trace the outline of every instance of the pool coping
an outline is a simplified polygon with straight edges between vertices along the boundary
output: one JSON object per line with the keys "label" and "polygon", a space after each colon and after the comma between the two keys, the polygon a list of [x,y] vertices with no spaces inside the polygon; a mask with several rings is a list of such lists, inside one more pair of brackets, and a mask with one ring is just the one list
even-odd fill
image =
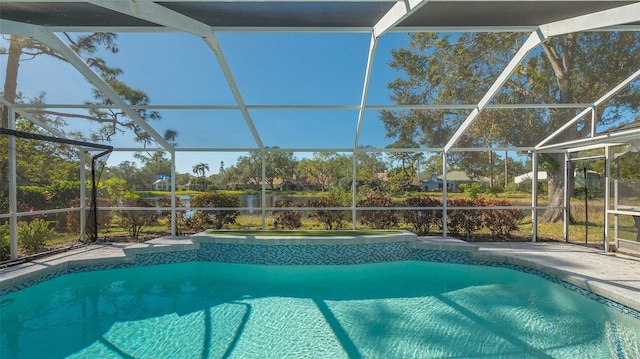
{"label": "pool coping", "polygon": [[[11,287],[28,286],[71,271],[80,271],[83,267],[116,266],[135,266],[137,256],[161,253],[192,253],[200,248],[203,243],[222,245],[251,245],[275,249],[279,246],[291,247],[304,246],[366,245],[389,244],[406,242],[409,249],[432,253],[453,253],[467,256],[460,263],[509,267],[530,269],[533,274],[545,274],[640,312],[640,259],[608,253],[591,248],[562,243],[515,243],[511,242],[471,243],[448,237],[418,237],[408,231],[396,235],[360,236],[331,238],[325,237],[299,237],[277,238],[256,235],[252,238],[202,233],[187,237],[164,237],[141,243],[117,243],[92,245],[0,270],[0,293]],[[597,263],[599,267],[584,264],[587,259],[590,264]],[[437,257],[437,261],[450,261]],[[607,277],[606,273],[616,273]],[[609,270],[603,271],[603,266]]]}

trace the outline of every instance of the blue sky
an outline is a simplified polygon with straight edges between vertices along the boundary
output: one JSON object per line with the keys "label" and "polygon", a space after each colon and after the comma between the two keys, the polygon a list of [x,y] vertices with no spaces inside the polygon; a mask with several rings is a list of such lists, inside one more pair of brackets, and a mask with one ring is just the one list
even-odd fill
{"label": "blue sky", "polygon": [[[248,105],[360,105],[371,34],[319,33],[218,33],[218,39],[244,101]],[[121,68],[124,72],[121,79],[132,87],[146,92],[152,105],[236,105],[235,100],[213,52],[200,37],[178,33],[121,33],[118,38],[119,54],[101,53],[109,65]],[[246,154],[232,149],[255,148],[256,144],[240,110],[159,110],[162,120],[153,122],[154,128],[161,134],[167,129],[178,130],[178,148],[230,148],[233,152],[177,152],[177,172],[190,173],[194,165],[200,162],[208,163],[212,174],[217,172],[222,160],[227,167],[234,164],[238,156]],[[254,110],[250,114],[265,146],[308,149],[352,148],[354,144],[358,110]],[[21,62],[17,88],[29,98],[45,91],[48,104],[78,104],[92,99],[91,85],[70,64],[40,55],[37,59]],[[390,68],[391,49],[408,46],[409,36],[403,33],[388,33],[378,43],[367,99],[367,105],[391,104],[387,84],[401,74]],[[394,141],[385,137],[384,128],[376,110],[366,110],[359,144],[384,147]],[[69,118],[66,132],[79,131],[87,137],[100,126],[88,121]],[[115,147],[140,147],[130,133],[116,136],[112,142]],[[133,152],[115,152],[110,156],[109,165],[115,165],[124,160],[133,160]],[[4,74],[7,56],[0,56],[0,72]],[[297,158],[310,157],[311,152],[297,152]],[[83,112],[79,110],[56,109],[61,112]],[[7,46],[6,41],[0,40],[0,46]]]}
{"label": "blue sky", "polygon": [[[370,39],[370,34],[318,33],[218,33],[218,39],[244,101],[247,105],[360,105]],[[121,68],[124,72],[121,79],[131,86],[146,92],[152,105],[236,105],[235,100],[213,52],[201,38],[187,34],[169,33],[120,33],[117,40],[120,50],[118,54],[101,53],[109,65]],[[353,148],[358,110],[251,110],[250,114],[265,145],[286,148]],[[160,110],[161,120],[152,123],[160,134],[166,129],[176,129],[179,134],[177,140],[179,147],[201,148],[206,147],[240,148],[255,147],[255,142],[241,113],[237,110]],[[91,86],[70,64],[42,56],[21,64],[17,88],[29,97],[45,91],[48,104],[77,104],[92,99]],[[386,85],[399,74],[388,67],[392,48],[407,46],[408,34],[387,34],[378,44],[368,95],[368,104],[390,104]],[[241,153],[190,153],[177,154],[177,172],[189,172],[198,161],[208,163],[213,173],[218,171],[220,160],[229,167]],[[375,111],[366,111],[360,144],[384,147],[393,141],[385,138],[385,131]],[[84,120],[68,119],[67,131],[79,131],[87,135],[99,127]],[[129,135],[120,135],[112,142],[115,147],[138,147]],[[110,156],[109,165],[132,159],[132,153],[116,152]],[[6,60],[3,55],[0,59],[3,74]],[[295,153],[300,158],[312,153]]]}

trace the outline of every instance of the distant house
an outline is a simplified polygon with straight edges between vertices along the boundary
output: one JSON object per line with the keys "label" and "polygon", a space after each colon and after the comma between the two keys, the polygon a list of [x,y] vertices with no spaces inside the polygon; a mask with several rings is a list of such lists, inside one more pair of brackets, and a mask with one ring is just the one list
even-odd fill
{"label": "distant house", "polygon": [[[515,177],[514,180],[515,184],[519,184],[527,180],[532,180],[533,178],[533,171],[526,173]],[[541,182],[546,182],[547,180],[547,172],[545,171],[538,171],[537,176],[538,181]]]}
{"label": "distant house", "polygon": [[[483,177],[476,179],[471,179],[467,174],[462,171],[452,171],[447,173],[447,192],[453,192],[460,191],[459,185],[476,183],[487,184],[489,182],[488,178]],[[421,180],[421,191],[441,191],[443,188],[443,176],[433,173],[430,180]]]}
{"label": "distant house", "polygon": [[171,191],[171,183],[170,178],[163,178],[155,181],[152,185],[152,189],[155,191]]}
{"label": "distant house", "polygon": [[[589,188],[600,187],[604,186],[604,177],[599,173],[588,169],[587,174],[587,178],[586,182]],[[574,179],[576,188],[584,187],[585,183],[585,177],[582,169],[577,167],[574,171]],[[530,182],[533,178],[533,172],[529,172],[515,177],[514,181],[516,185],[520,184],[525,181],[529,180]],[[539,182],[547,182],[547,171],[538,171],[537,178]]]}

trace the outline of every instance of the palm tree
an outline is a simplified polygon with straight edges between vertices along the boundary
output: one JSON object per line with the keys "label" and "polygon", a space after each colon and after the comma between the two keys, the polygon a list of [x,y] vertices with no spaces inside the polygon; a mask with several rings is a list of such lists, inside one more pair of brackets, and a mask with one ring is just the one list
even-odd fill
{"label": "palm tree", "polygon": [[201,179],[201,181],[200,179],[202,185],[203,191],[206,191],[206,181],[205,174],[209,169],[209,165],[205,163],[198,163],[192,167],[192,170],[194,174],[199,175],[200,173]]}

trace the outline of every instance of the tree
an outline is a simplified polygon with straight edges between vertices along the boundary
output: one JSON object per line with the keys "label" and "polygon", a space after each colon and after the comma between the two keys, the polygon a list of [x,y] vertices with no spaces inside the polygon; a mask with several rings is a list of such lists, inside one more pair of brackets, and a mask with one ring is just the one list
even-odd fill
{"label": "tree", "polygon": [[176,173],[176,185],[186,185],[184,184],[190,183],[193,177],[190,173]]}
{"label": "tree", "polygon": [[238,157],[236,165],[235,164],[236,172],[233,174],[237,175],[238,182],[245,184],[249,184],[260,185],[262,178],[262,162],[259,154],[254,152],[249,155],[245,156]]}
{"label": "tree", "polygon": [[[264,153],[265,167],[265,183],[269,185],[271,190],[275,189],[275,179],[287,180],[292,177],[297,165],[297,160],[292,153],[277,151],[269,151],[269,148],[278,150],[278,147],[267,147]],[[257,185],[261,184],[262,180],[262,158],[263,154],[259,152],[253,152],[246,156],[240,156],[235,167],[240,171],[242,179],[246,183],[251,183]]]}
{"label": "tree", "polygon": [[[122,98],[130,105],[147,105],[150,101],[145,92],[130,87],[117,78],[124,72],[120,69],[108,66],[104,59],[96,56],[101,48],[114,54],[120,52],[116,43],[117,35],[113,33],[95,33],[73,37],[66,33],[62,33],[74,51],[80,56],[85,58],[87,65],[97,72],[108,85]],[[3,97],[13,104],[19,97],[17,93],[17,87],[19,71],[21,61],[30,60],[36,57],[45,55],[64,62],[68,61],[54,50],[30,38],[12,35],[9,39],[9,49],[0,48],[0,55],[7,55],[7,61]],[[94,108],[89,110],[88,114],[68,113],[62,113],[47,109],[42,109],[37,112],[44,115],[80,118],[98,122],[102,127],[95,133],[91,133],[91,140],[96,141],[102,140],[109,141],[115,134],[128,130],[133,131],[137,141],[147,145],[153,141],[150,135],[141,127],[129,118],[121,110],[110,108],[104,109]],[[106,105],[113,105],[112,101],[96,89],[93,89],[93,101],[88,101],[87,104]],[[161,118],[157,111],[137,110],[138,115],[145,120],[156,120]],[[8,112],[3,110],[1,126],[6,128],[8,124]],[[169,130],[165,134],[165,138],[175,138],[175,131]]]}
{"label": "tree", "polygon": [[[66,33],[62,33],[72,50],[85,59],[86,64],[100,75],[105,82],[129,105],[147,105],[150,98],[142,91],[136,90],[117,79],[123,73],[121,69],[108,66],[104,60],[96,55],[100,49],[116,54],[119,50],[115,42],[117,35],[110,33],[96,33],[72,37]],[[114,109],[105,109],[91,108],[86,114],[57,112],[51,109],[41,108],[36,111],[31,111],[31,115],[63,134],[64,117],[86,119],[100,124],[99,130],[89,136],[92,141],[104,140],[109,141],[115,134],[129,130],[134,132],[135,140],[146,146],[153,141],[150,135],[139,125],[126,116],[124,112]],[[18,174],[28,174],[29,181],[35,180],[44,184],[48,181],[55,181],[63,171],[74,168],[72,177],[77,177],[77,151],[71,147],[43,142],[22,151],[17,151],[17,167],[29,167],[28,170],[18,170]],[[62,61],[68,61],[54,50],[30,38],[12,35],[8,38],[9,48],[0,48],[0,56],[7,56],[2,96],[10,103],[26,102],[40,104],[44,104],[46,99],[44,92],[33,98],[28,98],[17,92],[20,63],[41,56],[47,56]],[[1,198],[7,190],[8,161],[0,161],[0,199],[0,206],[4,206],[5,201]],[[112,101],[104,96],[101,92],[93,89],[93,101],[86,101],[86,105],[113,105]],[[0,126],[4,128],[8,127],[9,111],[4,105],[0,105]],[[157,112],[141,109],[136,112],[144,120],[161,119]],[[37,126],[31,124],[22,128],[18,125],[22,131],[50,134],[39,130]],[[178,132],[168,129],[165,133],[165,139],[174,143]],[[63,163],[57,160],[62,158],[61,153],[68,157],[71,152],[76,160]],[[86,140],[80,133],[68,133],[69,137]],[[22,123],[19,114],[17,123]],[[29,157],[25,159],[19,158],[23,155]],[[37,158],[43,158],[43,160],[33,161]],[[7,148],[4,143],[1,148]],[[53,171],[56,175],[52,176]]]}
{"label": "tree", "polygon": [[125,179],[119,178],[111,178],[103,182],[112,202],[117,206],[122,206],[126,197],[129,192],[130,187]]}
{"label": "tree", "polygon": [[[266,175],[265,180],[272,190],[274,190],[274,180],[278,179],[285,181],[293,177],[294,172],[297,167],[298,162],[293,153],[277,151],[268,151],[265,153],[266,167]],[[273,149],[277,149],[279,147],[272,147]]]}
{"label": "tree", "polygon": [[235,166],[231,166],[225,170],[225,172],[222,178],[222,182],[226,184],[228,188],[232,189],[237,187],[235,186],[243,182],[243,177],[242,172],[239,168]]}
{"label": "tree", "polygon": [[206,178],[206,171],[209,171],[209,165],[201,162],[197,164],[192,167],[192,170],[195,175],[200,175],[201,189],[206,192],[206,186],[207,181]]}
{"label": "tree", "polygon": [[158,175],[163,175],[168,176],[171,172],[171,161],[165,157],[165,151],[154,151],[146,154],[139,152],[135,153],[134,157],[140,161],[143,166],[140,172],[141,182],[146,185],[153,183],[158,177]]}
{"label": "tree", "polygon": [[[402,171],[405,171],[407,167],[417,167],[417,163],[424,157],[422,153],[408,152],[390,152],[388,156],[391,167],[395,167],[395,163],[400,167]],[[401,139],[385,147],[389,148],[414,148],[419,146],[416,142],[411,139]]]}
{"label": "tree", "polygon": [[[16,142],[16,185],[20,188],[24,186],[37,186],[40,192],[44,191],[54,184],[64,183],[68,181],[77,181],[80,169],[78,153],[70,146],[46,141],[19,139]],[[5,150],[0,150],[0,212],[9,213],[9,201],[8,160],[9,152]],[[16,124],[16,128],[21,131],[44,134],[42,129],[28,121],[19,118]],[[0,149],[8,149],[9,136],[0,136]],[[27,205],[27,201],[19,196],[19,201]],[[52,121],[52,127],[57,126],[57,121]]]}
{"label": "tree", "polygon": [[[382,161],[380,153],[372,152],[356,152],[356,163],[357,161],[356,174],[357,184],[359,192],[364,193],[371,191],[379,191],[383,190],[384,184],[379,174],[386,172],[386,164]],[[370,148],[370,146],[361,146],[360,149],[365,149]],[[349,174],[348,178],[352,178]]]}
{"label": "tree", "polygon": [[118,165],[111,167],[107,167],[105,173],[107,179],[117,178],[125,180],[129,185],[144,185],[144,183],[140,177],[140,170],[135,162],[129,161],[121,161]]}
{"label": "tree", "polygon": [[298,165],[298,172],[302,177],[306,177],[309,182],[315,183],[321,186],[322,191],[326,190],[331,180],[331,175],[329,167],[329,161],[332,155],[330,152],[323,152],[321,153],[314,153],[312,159],[302,159]]}
{"label": "tree", "polygon": [[[498,174],[497,180],[501,183],[507,184],[508,183],[513,183],[516,176],[523,174],[529,171],[530,165],[523,161],[513,157],[514,156],[505,155],[505,157],[499,160],[496,167],[502,169],[502,171],[498,171],[499,175]],[[504,180],[506,175],[506,181]]]}
{"label": "tree", "polygon": [[408,190],[416,174],[415,168],[412,166],[401,167],[399,166],[388,171],[388,180],[390,184],[392,192],[396,193],[403,192]]}
{"label": "tree", "polygon": [[[604,94],[637,69],[640,62],[640,32],[589,32],[569,34],[548,39],[517,68],[493,101],[499,103],[590,103]],[[391,99],[398,104],[432,104],[477,103],[511,57],[521,39],[521,34],[495,33],[472,33],[453,36],[449,34],[421,33],[412,35],[409,47],[392,51],[391,67],[402,72],[402,76],[390,83]],[[458,142],[459,147],[503,145],[533,146],[576,114],[574,110],[560,109],[540,109],[484,111]],[[398,139],[412,138],[420,144],[430,147],[442,147],[466,117],[467,113],[453,110],[410,110],[406,111],[381,111],[380,116],[390,137]],[[640,87],[636,86],[610,100],[606,111],[598,109],[596,120],[599,127],[614,123],[637,111],[640,106]],[[548,172],[549,206],[562,207],[563,196],[564,160],[561,154],[544,154],[539,164]],[[577,125],[565,131],[554,140],[564,141],[587,137],[591,126]],[[544,222],[557,221],[563,217],[560,209],[549,209],[540,220]],[[450,159],[462,162],[464,154],[451,153]]]}

